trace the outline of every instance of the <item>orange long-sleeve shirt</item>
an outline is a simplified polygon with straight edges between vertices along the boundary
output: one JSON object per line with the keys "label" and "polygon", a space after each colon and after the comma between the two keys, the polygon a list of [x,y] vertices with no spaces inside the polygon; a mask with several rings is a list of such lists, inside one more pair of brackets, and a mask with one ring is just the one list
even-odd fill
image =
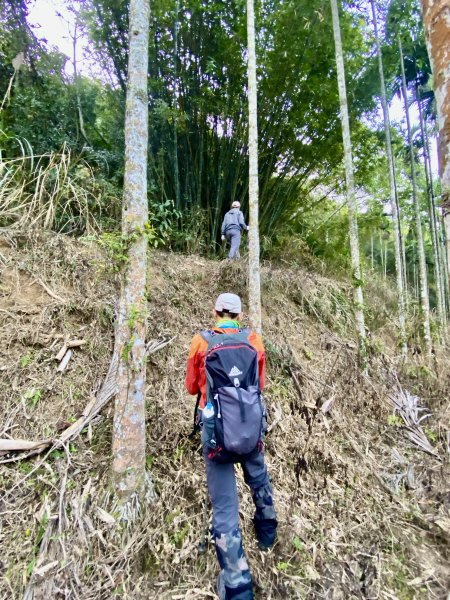
{"label": "orange long-sleeve shirt", "polygon": [[[185,386],[189,394],[196,395],[200,392],[201,396],[199,406],[201,409],[206,405],[206,382],[205,359],[208,344],[200,334],[196,334],[192,340],[187,361],[187,368],[185,382]],[[265,349],[261,338],[256,332],[250,332],[248,339],[249,343],[257,350],[259,373],[260,389],[263,390],[265,383]],[[219,333],[237,333],[237,329],[215,328],[212,329]]]}

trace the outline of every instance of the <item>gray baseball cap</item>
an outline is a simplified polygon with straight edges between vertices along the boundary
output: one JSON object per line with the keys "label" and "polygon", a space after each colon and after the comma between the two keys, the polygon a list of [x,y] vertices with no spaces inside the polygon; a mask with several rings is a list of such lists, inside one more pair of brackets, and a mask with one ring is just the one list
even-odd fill
{"label": "gray baseball cap", "polygon": [[241,313],[242,309],[241,301],[240,297],[235,294],[231,293],[224,293],[219,295],[216,301],[215,306],[215,310],[220,312],[222,311],[226,311],[237,314]]}

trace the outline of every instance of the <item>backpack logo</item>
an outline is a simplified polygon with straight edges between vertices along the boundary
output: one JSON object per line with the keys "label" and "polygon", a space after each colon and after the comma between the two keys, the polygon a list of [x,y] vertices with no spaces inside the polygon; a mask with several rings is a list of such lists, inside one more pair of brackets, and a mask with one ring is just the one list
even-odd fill
{"label": "backpack logo", "polygon": [[237,368],[239,367],[233,366],[229,373],[228,372],[229,377],[234,377],[244,374]]}

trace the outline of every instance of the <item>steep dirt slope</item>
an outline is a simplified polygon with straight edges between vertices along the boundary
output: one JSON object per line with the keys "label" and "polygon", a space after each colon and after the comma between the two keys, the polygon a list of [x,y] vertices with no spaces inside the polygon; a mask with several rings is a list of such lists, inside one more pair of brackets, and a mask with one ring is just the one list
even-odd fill
{"label": "steep dirt slope", "polygon": [[[280,524],[278,544],[267,554],[260,553],[252,537],[252,501],[239,475],[242,528],[259,598],[446,598],[450,585],[448,561],[450,524],[449,477],[446,432],[450,429],[448,360],[439,358],[430,368],[417,363],[402,370],[379,349],[390,344],[388,319],[382,317],[381,296],[373,292],[370,309],[382,335],[373,339],[369,377],[360,373],[356,365],[348,287],[299,268],[265,265],[262,272],[265,338],[269,358],[267,396],[271,428],[267,438],[267,461],[272,475]],[[227,265],[199,257],[153,252],[150,263],[149,306],[149,340],[177,336],[174,342],[150,357],[148,368],[147,411],[147,460],[158,497],[144,508],[137,527],[130,530],[116,522],[109,481],[112,404],[76,440],[56,451],[14,463],[15,454],[0,455],[1,517],[0,598],[128,598],[194,599],[213,598],[217,567],[211,544],[206,555],[197,554],[204,514],[204,470],[197,440],[189,441],[194,400],[183,390],[184,364],[191,335],[209,324],[212,300],[221,290],[247,295],[244,265]],[[102,384],[111,356],[118,277],[113,262],[92,242],[45,234],[21,235],[4,232],[0,240],[0,397],[2,438],[43,439],[55,437],[77,418]],[[433,411],[425,430],[437,457],[421,452],[407,436],[400,417],[393,414],[387,397],[397,392],[396,368],[404,387],[420,395],[421,402]],[[55,358],[64,342],[82,339],[64,372],[58,372]]]}

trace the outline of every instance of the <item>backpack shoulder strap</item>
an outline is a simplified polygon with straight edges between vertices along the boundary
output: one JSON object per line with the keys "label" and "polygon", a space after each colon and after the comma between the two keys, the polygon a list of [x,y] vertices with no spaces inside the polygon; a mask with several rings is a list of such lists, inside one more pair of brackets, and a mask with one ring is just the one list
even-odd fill
{"label": "backpack shoulder strap", "polygon": [[207,342],[208,346],[209,347],[211,343],[217,334],[214,331],[210,330],[204,330],[200,331],[200,336]]}
{"label": "backpack shoulder strap", "polygon": [[200,426],[198,417],[198,413],[199,405],[201,397],[201,393],[200,391],[197,395],[196,404],[195,404],[193,420],[193,427],[192,431],[189,435],[188,438],[193,438],[198,431],[200,431]]}

